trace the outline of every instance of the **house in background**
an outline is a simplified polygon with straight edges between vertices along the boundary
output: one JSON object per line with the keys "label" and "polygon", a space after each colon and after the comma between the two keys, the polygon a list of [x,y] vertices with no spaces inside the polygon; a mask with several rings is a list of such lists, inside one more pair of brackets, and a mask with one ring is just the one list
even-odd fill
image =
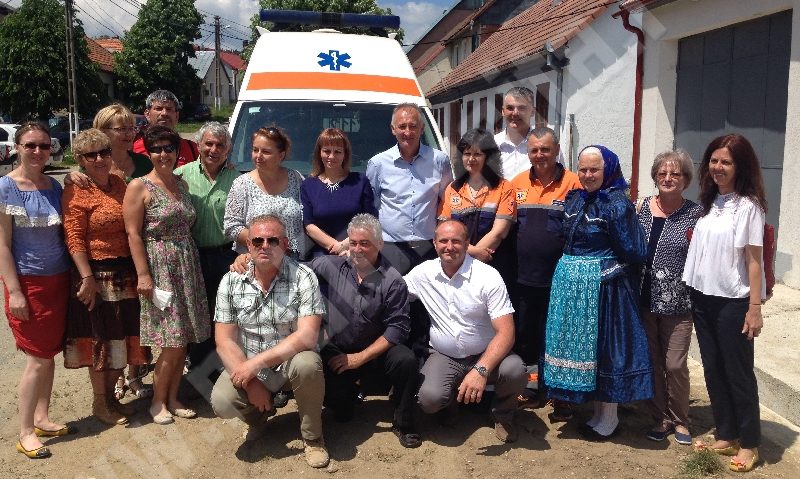
{"label": "house in background", "polygon": [[[242,74],[246,66],[243,60],[237,54],[230,52],[221,52],[220,73],[220,105],[225,106],[235,104],[239,91],[241,79],[240,71]],[[214,108],[214,103],[216,74],[215,69],[215,52],[211,50],[195,50],[195,58],[189,58],[189,63],[197,72],[198,77],[202,80],[201,90],[192,96],[192,100],[201,103],[205,103]]]}
{"label": "house in background", "polygon": [[[613,17],[617,7],[604,0],[542,0],[524,3],[489,0],[473,15],[441,37],[445,49],[440,54],[450,59],[453,69],[425,92],[451,152],[463,133],[476,126],[497,132],[503,129],[502,110],[503,93],[513,86],[526,86],[535,93],[535,124],[549,126],[557,131],[567,166],[574,169],[579,148],[594,143],[604,144],[619,154],[626,177],[637,171],[638,166],[632,158],[632,143],[637,45],[637,37],[625,29],[622,20]],[[432,61],[418,75],[430,75],[437,63]],[[472,51],[464,52],[466,39],[468,46]]]}
{"label": "house in background", "polygon": [[15,11],[15,9],[6,3],[2,3],[4,4],[0,4],[0,21],[1,21],[7,16]]}
{"label": "house in background", "polygon": [[[620,5],[626,12],[642,13],[643,47],[643,81],[641,127],[641,184],[652,188],[646,178],[655,154],[676,147],[686,148],[696,162],[700,161],[706,146],[714,137],[731,132],[741,133],[751,141],[760,159],[765,182],[768,205],[767,221],[776,226],[778,235],[776,277],[791,287],[800,288],[800,217],[794,209],[797,193],[793,185],[800,184],[800,162],[783,160],[794,158],[800,150],[800,55],[800,0],[702,0],[627,0]],[[696,186],[687,192],[689,198],[696,196]]]}
{"label": "house in background", "polygon": [[84,37],[89,50],[89,58],[97,67],[99,76],[106,88],[106,93],[109,99],[117,99],[115,85],[114,65],[115,61],[112,52],[107,49],[97,40],[88,37]]}

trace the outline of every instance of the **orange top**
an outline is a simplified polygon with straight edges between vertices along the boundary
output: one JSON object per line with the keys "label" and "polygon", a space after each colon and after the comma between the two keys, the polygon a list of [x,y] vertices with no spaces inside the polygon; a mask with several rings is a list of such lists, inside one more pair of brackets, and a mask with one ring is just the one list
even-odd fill
{"label": "orange top", "polygon": [[440,204],[438,218],[439,220],[456,219],[466,223],[468,227],[472,222],[467,219],[477,217],[477,232],[470,231],[470,236],[477,235],[476,242],[491,230],[496,218],[505,219],[513,222],[516,218],[516,203],[514,199],[514,190],[508,181],[501,179],[497,187],[492,189],[485,185],[477,194],[474,200],[470,192],[466,181],[459,190],[455,190],[452,183],[447,187],[443,200]]}
{"label": "orange top", "polygon": [[92,183],[86,188],[77,188],[74,184],[66,185],[62,197],[63,219],[67,246],[70,254],[86,252],[91,260],[97,260],[131,256],[122,214],[122,204],[126,189],[126,183],[119,177],[113,174],[108,176],[112,188],[106,193]]}

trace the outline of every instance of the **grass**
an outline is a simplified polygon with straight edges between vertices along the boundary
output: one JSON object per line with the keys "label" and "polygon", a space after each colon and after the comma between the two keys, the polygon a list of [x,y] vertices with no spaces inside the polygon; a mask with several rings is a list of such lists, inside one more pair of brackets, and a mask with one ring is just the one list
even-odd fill
{"label": "grass", "polygon": [[[219,109],[212,109],[212,115],[210,121],[217,121],[221,123],[224,123],[228,121],[233,111],[233,105],[225,106]],[[176,131],[179,133],[194,133],[206,122],[200,121],[186,121],[184,122],[180,122],[176,127]]]}
{"label": "grass", "polygon": [[64,150],[64,157],[59,167],[68,167],[75,166],[78,164],[75,160],[74,156],[70,147],[66,147]]}
{"label": "grass", "polygon": [[723,465],[717,454],[709,450],[693,452],[682,461],[680,468],[681,476],[688,479],[698,479],[719,474],[723,471]]}

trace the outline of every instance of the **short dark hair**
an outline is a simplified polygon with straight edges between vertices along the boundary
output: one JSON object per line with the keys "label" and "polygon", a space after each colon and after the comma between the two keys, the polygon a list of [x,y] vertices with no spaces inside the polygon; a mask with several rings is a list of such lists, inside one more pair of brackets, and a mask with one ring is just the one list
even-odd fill
{"label": "short dark hair", "polygon": [[512,87],[506,92],[504,96],[511,96],[518,99],[523,98],[532,105],[536,104],[535,103],[535,96],[532,90],[526,87]]}
{"label": "short dark hair", "polygon": [[528,138],[533,137],[540,139],[544,138],[547,135],[551,135],[553,138],[555,143],[558,144],[559,142],[559,138],[556,132],[552,129],[548,127],[544,126],[540,126],[535,128],[529,133]]}
{"label": "short dark hair", "polygon": [[463,153],[468,149],[476,146],[487,156],[481,172],[483,176],[487,181],[492,189],[497,187],[501,181],[502,168],[499,148],[494,139],[494,136],[486,130],[478,128],[467,131],[457,144],[457,151],[454,156],[453,167],[456,179],[453,184],[454,190],[459,190],[469,178],[469,174],[464,167],[462,159]]}
{"label": "short dark hair", "polygon": [[145,147],[148,151],[157,142],[168,140],[177,150],[180,146],[181,137],[176,131],[168,127],[161,125],[154,125],[149,127],[145,133],[143,139]]}

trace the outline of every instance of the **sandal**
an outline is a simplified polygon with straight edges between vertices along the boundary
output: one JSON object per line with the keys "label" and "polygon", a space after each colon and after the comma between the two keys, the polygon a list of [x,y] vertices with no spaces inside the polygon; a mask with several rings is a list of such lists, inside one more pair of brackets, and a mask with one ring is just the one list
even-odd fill
{"label": "sandal", "polygon": [[749,461],[743,462],[735,457],[732,457],[730,461],[729,468],[731,471],[738,472],[750,472],[760,460],[760,458],[757,450],[753,450],[753,455]]}
{"label": "sandal", "polygon": [[726,456],[735,456],[738,452],[740,448],[738,441],[732,441],[731,445],[723,448],[714,448],[709,446],[705,441],[701,440],[696,440],[693,446],[693,452],[700,452],[706,450],[713,452],[716,454]]}
{"label": "sandal", "polygon": [[116,399],[118,401],[124,398],[127,388],[125,378],[121,374],[115,385],[114,390],[114,396]]}

